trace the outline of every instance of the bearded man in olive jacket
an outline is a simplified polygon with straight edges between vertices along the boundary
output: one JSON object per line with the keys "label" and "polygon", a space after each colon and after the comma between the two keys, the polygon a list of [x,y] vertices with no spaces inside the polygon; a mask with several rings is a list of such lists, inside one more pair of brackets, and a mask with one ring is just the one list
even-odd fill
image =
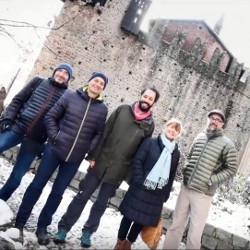
{"label": "bearded man in olive jacket", "polygon": [[66,212],[58,223],[58,231],[55,236],[54,243],[61,243],[65,241],[67,233],[79,218],[88,200],[101,183],[100,190],[98,196],[91,209],[89,217],[82,230],[81,247],[91,247],[91,242],[90,237],[98,228],[102,216],[105,211],[109,199],[115,195],[116,190],[129,173],[132,159],[143,139],[152,136],[154,129],[154,122],[152,116],[151,108],[159,97],[159,92],[153,87],[144,89],[141,93],[140,100],[132,105],[121,105],[111,114],[106,124],[102,140],[98,147],[93,151],[89,153],[87,159],[91,162],[86,177],[80,182],[79,191],[70,204]]}

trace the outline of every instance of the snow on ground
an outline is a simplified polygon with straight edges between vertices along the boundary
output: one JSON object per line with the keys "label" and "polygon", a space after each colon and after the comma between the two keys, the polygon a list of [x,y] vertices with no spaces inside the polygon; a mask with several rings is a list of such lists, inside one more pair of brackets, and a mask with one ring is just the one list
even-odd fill
{"label": "snow on ground", "polygon": [[[218,201],[216,196],[209,214],[208,222],[213,225],[216,225],[226,230],[239,235],[250,240],[250,232],[248,226],[250,223],[250,213],[249,208],[230,203],[229,201]],[[112,249],[116,242],[117,233],[122,216],[116,211],[114,209],[108,208],[102,218],[100,226],[98,230],[92,237],[92,249]],[[35,234],[37,219],[42,208],[51,189],[51,185],[50,181],[46,186],[40,198],[34,208],[24,231],[24,243],[23,247],[20,243],[15,242],[16,249],[26,249],[32,246],[34,249],[46,249],[51,248],[56,249],[56,245],[51,241],[47,247],[38,245]],[[11,222],[17,211],[26,188],[34,176],[32,173],[27,173],[23,179],[21,185],[7,202],[7,205],[4,201],[0,200],[0,225]],[[67,243],[62,247],[66,249],[79,249],[80,245],[81,229],[88,216],[92,203],[90,200],[86,206],[80,218],[67,235]],[[52,223],[49,227],[48,230],[52,238],[57,229],[57,223],[66,210],[73,197],[76,193],[71,190],[66,190],[62,201],[58,209],[54,215]],[[12,169],[12,165],[8,163],[5,159],[0,158],[0,188],[8,177]],[[0,231],[0,236],[11,242],[16,238],[17,230],[13,228],[11,228],[6,231]],[[176,199],[179,192],[179,184],[175,183],[175,189],[166,205],[174,209]],[[139,237],[137,241],[133,246],[134,249],[145,249],[146,246]],[[82,171],[86,171],[87,163],[83,163],[80,169]],[[163,243],[164,236],[162,236],[159,246],[160,249]],[[128,185],[124,184],[120,187],[126,189]]]}
{"label": "snow on ground", "polygon": [[[113,209],[108,208],[102,218],[100,227],[96,233],[92,235],[92,249],[113,249],[116,242],[117,233],[122,216],[121,214]],[[47,247],[38,245],[36,236],[35,234],[37,219],[42,208],[51,189],[52,182],[49,182],[46,186],[40,198],[34,208],[24,231],[24,244],[23,249],[27,249],[30,245],[38,249],[44,249],[51,248],[55,249],[56,245],[51,241]],[[5,202],[0,199],[0,210],[5,209],[4,214],[0,212],[0,226],[7,222],[11,222],[11,220],[18,210],[23,195],[27,187],[33,178],[35,176],[31,173],[27,173],[24,177],[20,186],[7,202],[8,207]],[[80,218],[67,235],[67,243],[62,248],[69,249],[80,249],[80,240],[82,227],[86,220],[93,202],[89,201],[86,206]],[[52,237],[57,230],[57,224],[60,219],[66,210],[73,197],[76,193],[71,190],[66,190],[62,201],[58,209],[54,215],[52,223],[47,230],[50,232]],[[0,188],[8,177],[12,169],[12,165],[2,158],[0,158]],[[15,238],[16,229],[12,228],[4,232],[0,230],[0,236],[6,239]],[[139,237],[137,241],[133,246],[134,249],[146,249],[146,246]],[[20,242],[15,244],[16,249],[21,249]],[[163,235],[159,247],[163,244]],[[11,210],[7,210],[9,206]]]}

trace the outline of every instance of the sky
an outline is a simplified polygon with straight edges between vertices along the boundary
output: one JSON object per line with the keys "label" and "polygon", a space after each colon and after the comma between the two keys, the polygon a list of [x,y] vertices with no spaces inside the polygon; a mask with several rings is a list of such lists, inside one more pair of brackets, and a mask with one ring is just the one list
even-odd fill
{"label": "sky", "polygon": [[[219,197],[215,195],[212,208],[210,210],[207,222],[211,224],[222,228],[227,231],[234,233],[246,239],[250,240],[250,231],[248,228],[250,221],[250,214],[249,209],[245,206],[234,204],[226,200],[217,201]],[[0,230],[0,236],[15,244],[16,249],[27,249],[27,245],[32,246],[36,249],[48,249],[45,247],[39,247],[35,234],[37,219],[42,208],[48,196],[51,189],[52,183],[48,182],[44,189],[42,194],[35,206],[24,230],[24,244],[23,246],[14,239],[18,237],[19,231],[13,228],[9,228],[6,232]],[[102,218],[100,226],[97,232],[92,236],[92,245],[91,249],[113,249],[116,242],[116,237],[120,222],[122,217],[120,213],[111,208],[107,208]],[[18,189],[13,194],[7,202],[7,203],[0,199],[0,226],[9,222],[13,219],[17,211],[24,193],[28,185],[32,180],[34,176],[32,173],[27,173],[24,177]],[[86,206],[81,216],[67,236],[67,242],[64,249],[79,249],[79,239],[81,235],[81,229],[88,216],[92,203],[90,200]],[[49,233],[53,236],[57,229],[57,224],[60,219],[66,210],[76,192],[67,189],[64,194],[62,202],[54,215],[52,223],[48,229]],[[0,156],[0,164],[1,168],[0,175],[0,189],[9,176],[13,166]],[[163,205],[165,206],[174,209],[180,188],[180,183],[174,182],[174,190],[171,194],[169,200]],[[146,246],[139,236],[132,249],[146,249]],[[80,168],[81,171],[86,172],[87,165],[84,161]],[[161,238],[158,249],[161,249],[164,241],[164,234]],[[125,190],[129,187],[124,181],[120,187]],[[48,247],[55,249],[55,245],[51,239]],[[185,245],[183,243],[179,249],[184,249]]]}

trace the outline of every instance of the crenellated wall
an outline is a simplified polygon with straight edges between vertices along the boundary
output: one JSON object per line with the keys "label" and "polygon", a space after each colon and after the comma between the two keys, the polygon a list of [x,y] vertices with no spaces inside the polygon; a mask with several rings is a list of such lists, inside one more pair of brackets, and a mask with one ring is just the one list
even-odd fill
{"label": "crenellated wall", "polygon": [[240,160],[248,142],[250,131],[250,78],[248,74],[243,82],[239,80],[243,66],[237,63],[237,59],[233,59],[227,72],[221,71],[219,66],[224,55],[220,49],[215,49],[210,61],[203,61],[202,53],[206,53],[201,37],[194,38],[194,44],[188,44],[192,49],[188,52],[182,49],[185,43],[176,37],[169,42],[163,40],[164,26],[160,21],[151,30],[149,34],[140,33],[137,37],[119,27],[130,2],[126,0],[109,0],[102,9],[86,5],[81,1],[66,0],[62,11],[56,20],[54,28],[49,35],[43,49],[30,74],[30,78],[37,74],[45,76],[50,75],[54,66],[63,60],[73,64],[75,80],[71,84],[71,88],[77,88],[86,83],[92,71],[101,70],[108,74],[110,81],[104,93],[110,112],[119,105],[125,103],[129,104],[138,99],[142,87],[153,84],[161,91],[161,97],[158,103],[153,108],[156,125],[155,135],[159,133],[165,121],[173,116],[182,120],[184,127],[183,135],[179,140],[180,148],[184,156],[187,152],[189,147],[197,133],[205,127],[207,111],[218,107],[226,113],[227,121],[225,125],[225,133],[236,143]]}

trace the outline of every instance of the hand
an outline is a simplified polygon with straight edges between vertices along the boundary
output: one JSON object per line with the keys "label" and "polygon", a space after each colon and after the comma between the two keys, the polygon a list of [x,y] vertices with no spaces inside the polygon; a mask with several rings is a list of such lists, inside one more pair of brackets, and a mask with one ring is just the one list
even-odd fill
{"label": "hand", "polygon": [[95,160],[89,160],[90,168],[93,168],[95,164]]}
{"label": "hand", "polygon": [[10,131],[12,126],[12,121],[7,119],[6,120],[2,120],[0,123],[0,132],[2,133],[6,131]]}

